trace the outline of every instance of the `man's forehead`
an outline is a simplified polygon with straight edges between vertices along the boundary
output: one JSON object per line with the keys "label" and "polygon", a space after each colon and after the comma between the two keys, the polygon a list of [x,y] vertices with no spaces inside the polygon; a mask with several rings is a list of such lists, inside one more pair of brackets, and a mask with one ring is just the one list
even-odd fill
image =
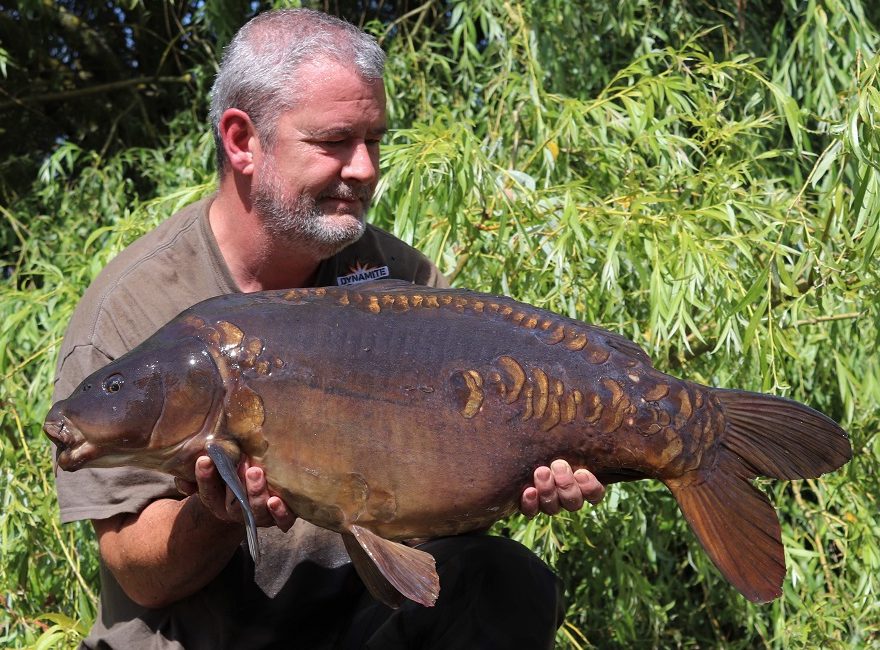
{"label": "man's forehead", "polygon": [[378,101],[384,105],[385,101],[384,81],[380,78],[365,78],[355,67],[333,62],[317,63],[319,62],[301,64],[297,69],[296,80],[290,91],[300,99],[294,103],[299,104],[320,101],[346,101],[353,100]]}
{"label": "man's forehead", "polygon": [[305,136],[315,138],[332,138],[343,139],[349,137],[381,138],[387,131],[386,113],[384,103],[361,101],[342,102],[324,101],[317,99],[313,101],[306,101],[296,105],[282,115],[279,124],[286,124]]}
{"label": "man's forehead", "polygon": [[295,78],[299,80],[299,85],[319,85],[329,83],[342,78],[358,79],[362,84],[380,89],[384,93],[384,82],[382,78],[364,76],[354,63],[347,63],[326,57],[320,58],[300,63],[295,70]]}
{"label": "man's forehead", "polygon": [[298,81],[294,94],[300,98],[282,116],[281,121],[290,123],[302,132],[312,136],[333,136],[342,137],[355,134],[365,134],[371,137],[380,137],[386,132],[386,108],[384,84],[381,79],[366,79],[352,66],[348,66],[332,61],[320,61],[303,64],[298,70]]}

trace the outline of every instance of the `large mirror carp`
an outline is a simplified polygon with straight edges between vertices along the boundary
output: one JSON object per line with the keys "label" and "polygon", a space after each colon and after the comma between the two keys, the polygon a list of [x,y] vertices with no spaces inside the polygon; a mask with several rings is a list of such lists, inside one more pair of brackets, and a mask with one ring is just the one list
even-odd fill
{"label": "large mirror carp", "polygon": [[[759,476],[783,479],[814,478],[844,465],[853,453],[846,432],[828,417],[797,402],[775,396],[707,387],[658,372],[640,346],[616,334],[506,298],[455,289],[441,291],[390,280],[352,288],[322,288],[223,295],[185,310],[145,342],[84,380],[71,396],[53,405],[43,429],[57,446],[57,464],[65,470],[128,465],[159,470],[192,481],[196,456],[208,452],[247,512],[248,506],[235,469],[243,457],[264,468],[271,487],[300,518],[341,533],[356,569],[374,595],[394,607],[404,596],[430,607],[440,591],[432,556],[400,541],[480,530],[515,511],[535,468],[559,457],[594,472],[603,483],[652,478],[668,486],[698,539],[722,574],[748,599],[763,603],[780,595],[785,569],[779,522],[770,500],[749,481]],[[255,529],[250,515],[248,542],[257,558]],[[463,468],[475,468],[464,482],[456,478]]]}

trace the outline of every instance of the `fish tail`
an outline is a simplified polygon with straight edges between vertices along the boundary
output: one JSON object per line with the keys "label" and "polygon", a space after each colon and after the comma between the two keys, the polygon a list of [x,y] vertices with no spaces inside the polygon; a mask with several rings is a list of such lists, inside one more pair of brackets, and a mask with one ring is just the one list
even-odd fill
{"label": "fish tail", "polygon": [[840,467],[852,457],[852,449],[846,432],[831,419],[808,407],[788,399],[743,391],[711,389],[724,413],[725,427],[718,437],[718,453],[711,456],[712,466],[702,467],[682,477],[664,481],[675,496],[685,517],[710,557],[721,572],[745,597],[754,602],[766,602],[781,595],[785,567],[780,525],[774,508],[767,497],[751,484],[750,479],[760,476],[782,479],[814,478]]}
{"label": "fish tail", "polygon": [[726,427],[720,441],[722,446],[740,458],[751,475],[780,479],[814,478],[839,468],[852,458],[852,449],[847,433],[833,420],[813,409],[790,399],[745,391],[713,389],[712,394],[721,404],[725,415]]}

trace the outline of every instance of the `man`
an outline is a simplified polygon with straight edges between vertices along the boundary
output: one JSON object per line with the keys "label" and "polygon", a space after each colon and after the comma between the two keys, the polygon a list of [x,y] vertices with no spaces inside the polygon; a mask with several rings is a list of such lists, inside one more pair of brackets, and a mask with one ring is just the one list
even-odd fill
{"label": "man", "polygon": [[[65,398],[85,376],[138,344],[176,314],[202,299],[230,292],[337,284],[355,268],[369,267],[385,276],[433,286],[446,286],[446,280],[426,258],[386,233],[363,223],[378,177],[379,143],[385,131],[384,56],[373,39],[341,20],[305,9],[263,14],[242,28],[227,50],[212,93],[212,118],[221,180],[216,194],[179,212],[114,259],[86,292],[72,319],[59,358],[54,398]],[[196,460],[196,484],[183,484],[156,473],[128,468],[84,470],[56,475],[63,522],[90,518],[97,532],[101,557],[102,596],[99,616],[85,646],[129,648],[394,647],[550,647],[561,612],[555,579],[538,559],[510,540],[480,535],[431,541],[423,547],[437,557],[442,589],[435,609],[408,603],[394,613],[370,599],[354,573],[338,535],[296,519],[277,495],[270,494],[261,468],[240,468],[260,530],[263,559],[256,568],[242,547],[244,532],[240,513],[207,456]],[[585,500],[598,501],[605,490],[590,473],[558,461],[535,472],[535,485],[523,491],[521,509],[528,515],[579,509]]]}

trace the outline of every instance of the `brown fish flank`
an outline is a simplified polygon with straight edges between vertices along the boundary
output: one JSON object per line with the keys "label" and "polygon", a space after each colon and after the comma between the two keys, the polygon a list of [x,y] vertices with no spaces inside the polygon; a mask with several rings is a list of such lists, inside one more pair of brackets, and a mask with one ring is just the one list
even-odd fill
{"label": "brown fish flank", "polygon": [[[187,423],[186,441],[175,440],[172,431],[149,432],[131,415],[124,424],[87,414],[107,412],[103,402],[119,397],[81,390],[54,406],[45,429],[59,446],[59,462],[86,446],[90,462],[152,466],[187,478],[195,456],[206,448],[218,464],[226,464],[231,488],[236,481],[234,467],[242,456],[265,468],[271,486],[302,517],[342,534],[354,564],[375,596],[394,606],[404,596],[430,606],[439,589],[431,557],[396,541],[482,529],[516,509],[518,497],[536,467],[561,456],[577,467],[589,467],[604,482],[650,478],[662,480],[672,491],[696,535],[724,575],[751,600],[768,600],[780,594],[785,561],[773,507],[748,481],[753,477],[797,478],[819,475],[842,465],[852,454],[844,431],[823,415],[789,400],[746,392],[712,389],[655,371],[643,350],[618,335],[502,297],[384,282],[358,289],[321,288],[222,296],[188,309],[143,345],[88,379],[97,386],[111,373],[165,373],[169,385],[194,386],[192,405],[216,403],[198,395],[221,395],[222,405],[200,419],[169,414],[166,422],[205,422],[201,429]],[[177,446],[157,460],[155,443],[138,450],[110,450],[117,429]],[[164,351],[182,346],[189,356]]]}

